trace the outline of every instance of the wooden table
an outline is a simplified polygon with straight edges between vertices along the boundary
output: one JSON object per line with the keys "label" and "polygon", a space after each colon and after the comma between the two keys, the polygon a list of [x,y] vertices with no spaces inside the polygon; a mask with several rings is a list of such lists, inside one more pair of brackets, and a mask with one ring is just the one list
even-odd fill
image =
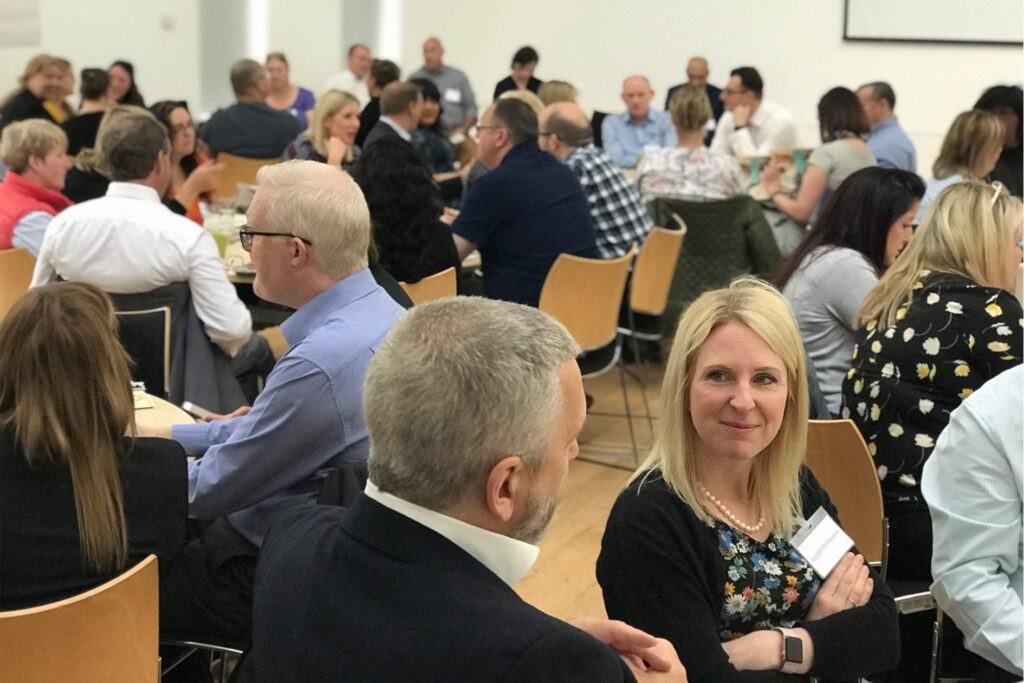
{"label": "wooden table", "polygon": [[182,424],[195,424],[195,419],[179,407],[161,398],[142,392],[135,392],[136,400],[135,419],[137,424],[151,429],[160,429]]}

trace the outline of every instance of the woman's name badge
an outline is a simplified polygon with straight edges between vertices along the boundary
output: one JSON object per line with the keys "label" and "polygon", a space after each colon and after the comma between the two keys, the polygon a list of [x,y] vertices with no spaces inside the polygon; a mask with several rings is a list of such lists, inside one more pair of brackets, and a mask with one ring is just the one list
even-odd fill
{"label": "woman's name badge", "polygon": [[826,578],[842,558],[854,545],[853,541],[828,514],[823,507],[819,507],[817,511],[806,521],[792,538],[790,544],[812,567],[822,579]]}

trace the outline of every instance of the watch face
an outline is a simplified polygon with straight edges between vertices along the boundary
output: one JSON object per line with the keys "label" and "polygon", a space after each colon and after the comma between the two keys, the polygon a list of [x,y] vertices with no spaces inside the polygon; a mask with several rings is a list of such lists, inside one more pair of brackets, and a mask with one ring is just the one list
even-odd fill
{"label": "watch face", "polygon": [[803,662],[802,651],[802,642],[800,638],[787,636],[784,638],[785,642],[785,662],[798,664]]}

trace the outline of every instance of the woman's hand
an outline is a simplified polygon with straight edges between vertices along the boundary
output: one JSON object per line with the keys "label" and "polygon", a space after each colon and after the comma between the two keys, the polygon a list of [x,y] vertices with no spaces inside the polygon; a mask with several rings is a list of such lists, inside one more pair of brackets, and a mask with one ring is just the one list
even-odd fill
{"label": "woman's hand", "polygon": [[175,199],[187,209],[192,205],[201,194],[213,191],[217,186],[221,174],[226,164],[208,160],[195,168],[175,194]]}
{"label": "woman's hand", "polygon": [[776,192],[782,191],[782,184],[781,179],[782,173],[782,169],[777,162],[773,160],[761,170],[760,179],[761,184],[769,198]]}
{"label": "woman's hand", "polygon": [[343,161],[347,154],[349,147],[346,143],[339,138],[332,136],[326,141],[327,159],[327,165],[338,166]]}
{"label": "woman's hand", "polygon": [[873,591],[874,584],[869,575],[869,569],[862,556],[847,553],[831,572],[819,590],[807,616],[806,621],[814,621],[851,608],[866,605]]}

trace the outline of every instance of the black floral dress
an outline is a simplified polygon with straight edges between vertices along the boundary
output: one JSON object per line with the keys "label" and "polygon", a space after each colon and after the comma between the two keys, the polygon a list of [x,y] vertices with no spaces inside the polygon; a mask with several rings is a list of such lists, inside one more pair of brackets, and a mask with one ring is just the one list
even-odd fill
{"label": "black floral dress", "polygon": [[813,569],[785,539],[773,534],[762,542],[751,538],[716,519],[714,526],[718,536],[718,546],[726,568],[725,599],[719,617],[719,637],[725,642],[755,631],[777,627],[790,628],[796,626],[810,610],[821,583]]}
{"label": "black floral dress", "polygon": [[884,493],[890,497],[918,492],[922,469],[941,431],[947,426],[950,412],[991,377],[1022,362],[1022,307],[1006,290],[982,286],[962,276],[944,273],[923,273],[912,293],[911,303],[897,312],[897,324],[882,331],[871,322],[857,332],[851,368],[844,381],[842,415],[855,421],[875,460]]}

